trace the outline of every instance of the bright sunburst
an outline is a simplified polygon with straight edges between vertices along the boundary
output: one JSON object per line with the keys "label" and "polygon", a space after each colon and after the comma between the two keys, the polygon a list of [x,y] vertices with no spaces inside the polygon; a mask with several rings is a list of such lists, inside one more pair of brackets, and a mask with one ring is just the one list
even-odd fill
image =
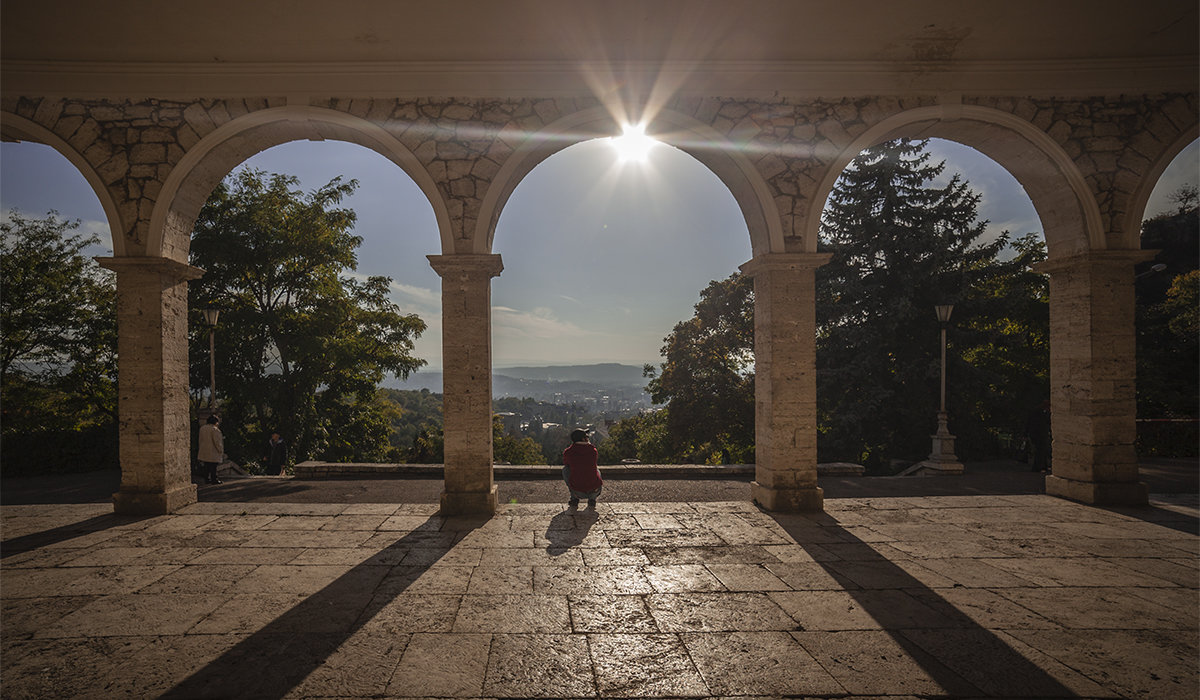
{"label": "bright sunburst", "polygon": [[623,129],[623,134],[619,137],[612,137],[610,141],[621,161],[643,162],[647,159],[649,152],[658,142],[653,138],[646,135],[642,125],[625,125]]}

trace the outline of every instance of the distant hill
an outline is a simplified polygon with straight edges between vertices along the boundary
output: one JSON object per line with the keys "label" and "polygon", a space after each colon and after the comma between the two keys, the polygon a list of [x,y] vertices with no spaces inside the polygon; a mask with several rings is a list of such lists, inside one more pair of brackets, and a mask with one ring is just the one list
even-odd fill
{"label": "distant hill", "polygon": [[[493,371],[493,395],[497,398],[509,396],[528,397],[551,401],[564,401],[579,400],[589,396],[609,395],[614,402],[619,398],[649,404],[643,390],[647,381],[642,375],[642,367],[612,363],[589,365],[497,368]],[[443,373],[436,371],[418,371],[402,382],[391,376],[383,382],[383,387],[406,390],[428,390],[439,394],[443,388]]]}
{"label": "distant hill", "polygon": [[583,382],[613,386],[644,386],[646,381],[642,374],[642,367],[615,363],[600,363],[602,364],[557,366],[497,368],[493,370],[493,375],[522,379],[558,382]]}

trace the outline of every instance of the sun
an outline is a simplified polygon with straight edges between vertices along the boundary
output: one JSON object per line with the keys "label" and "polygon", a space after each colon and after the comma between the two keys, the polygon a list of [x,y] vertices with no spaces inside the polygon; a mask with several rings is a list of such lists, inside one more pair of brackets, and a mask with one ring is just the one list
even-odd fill
{"label": "sun", "polygon": [[645,133],[643,125],[625,125],[623,129],[623,134],[618,137],[613,137],[609,140],[617,153],[620,160],[632,162],[645,162],[651,149],[659,142]]}

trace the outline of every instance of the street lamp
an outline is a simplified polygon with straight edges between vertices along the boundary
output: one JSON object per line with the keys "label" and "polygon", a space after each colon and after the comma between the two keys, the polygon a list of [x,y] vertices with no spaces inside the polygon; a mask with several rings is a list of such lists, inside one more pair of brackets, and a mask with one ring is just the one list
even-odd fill
{"label": "street lamp", "polygon": [[946,363],[947,329],[954,306],[950,304],[939,304],[934,307],[941,327],[941,351],[940,402],[937,417],[937,431],[932,437],[932,451],[927,460],[917,465],[922,473],[934,473],[963,474],[963,466],[958,460],[954,451],[955,436],[948,431],[948,416],[946,404]]}
{"label": "street lamp", "polygon": [[210,392],[209,407],[215,406],[215,329],[218,319],[219,309],[209,307],[202,310],[205,322],[210,328],[209,334],[210,356]]}
{"label": "street lamp", "polygon": [[1135,275],[1135,280],[1141,279],[1161,272],[1167,269],[1167,265],[1160,263],[1154,265],[1149,269],[1141,273]]}

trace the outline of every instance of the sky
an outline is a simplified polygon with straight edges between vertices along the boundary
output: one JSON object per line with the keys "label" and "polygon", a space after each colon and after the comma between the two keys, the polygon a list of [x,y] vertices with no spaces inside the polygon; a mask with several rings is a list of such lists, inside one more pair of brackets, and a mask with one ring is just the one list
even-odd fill
{"label": "sky", "polygon": [[[503,258],[504,272],[493,280],[493,366],[498,367],[616,362],[637,365],[660,362],[659,349],[675,324],[690,317],[701,290],[712,280],[726,278],[751,257],[749,233],[731,193],[708,169],[685,153],[664,144],[653,145],[642,162],[622,159],[609,140],[597,139],[564,149],[535,168],[515,190],[498,221],[494,249]],[[424,256],[441,253],[433,210],[415,183],[395,165],[367,149],[348,143],[299,141],[278,146],[250,158],[241,166],[298,176],[305,191],[319,187],[338,175],[359,180],[359,189],[343,203],[357,211],[356,233],[363,238],[356,274],[392,277],[392,299],[405,312],[422,316],[429,328],[416,343],[416,352],[433,371],[441,367],[440,280]],[[102,239],[96,255],[111,255],[111,239],[101,206],[84,179],[64,157],[40,144],[4,143],[0,145],[0,208],[5,218],[14,207],[26,216],[40,216],[53,209]],[[947,173],[959,171],[982,196],[980,218],[989,220],[988,236],[1007,229],[1015,236],[1041,229],[1036,213],[1020,185],[999,165],[969,147],[935,138],[928,146],[935,160],[947,160]],[[1179,155],[1160,181],[1147,208],[1147,217],[1171,208],[1169,195],[1185,183],[1198,184],[1200,145],[1193,143]]]}

